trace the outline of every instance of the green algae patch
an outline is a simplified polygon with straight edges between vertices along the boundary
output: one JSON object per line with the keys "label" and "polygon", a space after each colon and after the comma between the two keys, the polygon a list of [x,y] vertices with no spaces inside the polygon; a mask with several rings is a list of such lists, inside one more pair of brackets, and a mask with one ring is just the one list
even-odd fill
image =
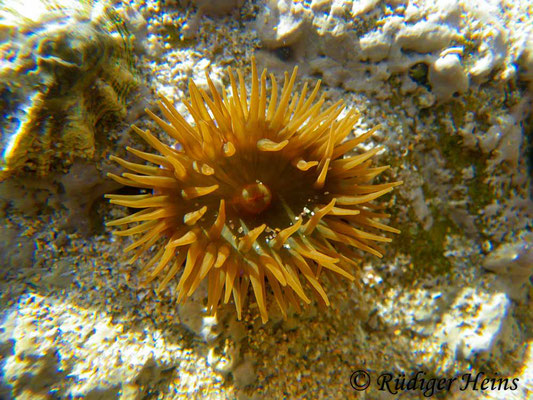
{"label": "green algae patch", "polygon": [[431,209],[434,220],[434,222],[430,229],[424,230],[416,220],[413,212],[409,211],[411,222],[403,224],[395,225],[401,230],[401,234],[395,239],[393,244],[399,253],[403,253],[409,256],[411,259],[412,268],[407,269],[405,276],[407,280],[421,278],[427,274],[434,275],[443,275],[449,272],[452,266],[451,262],[445,255],[447,236],[458,232],[456,225],[448,218],[435,209]]}

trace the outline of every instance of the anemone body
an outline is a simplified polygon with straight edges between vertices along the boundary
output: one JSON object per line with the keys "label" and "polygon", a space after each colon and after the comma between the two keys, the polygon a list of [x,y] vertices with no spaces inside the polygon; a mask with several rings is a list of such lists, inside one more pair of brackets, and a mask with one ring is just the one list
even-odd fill
{"label": "anemone body", "polygon": [[195,121],[190,125],[165,97],[158,104],[164,120],[147,109],[148,114],[176,142],[171,145],[162,142],[148,131],[132,127],[159,155],[128,148],[133,155],[149,163],[135,163],[114,157],[115,161],[130,171],[119,176],[109,173],[111,178],[124,185],[144,189],[145,193],[137,195],[106,195],[113,204],[139,209],[136,213],[111,222],[109,226],[128,226],[115,232],[119,236],[135,235],[135,241],[124,250],[135,251],[132,262],[146,252],[154,253],[143,269],[148,281],[160,276],[160,291],[176,276],[178,301],[183,301],[192,294],[203,280],[207,280],[208,290],[207,308],[213,314],[221,302],[233,301],[240,319],[247,292],[252,292],[264,323],[268,320],[267,299],[272,296],[284,315],[289,304],[297,308],[311,302],[310,293],[322,304],[330,304],[322,283],[325,277],[335,275],[354,281],[359,249],[382,258],[382,251],[377,244],[392,240],[381,235],[381,231],[400,233],[377,220],[388,216],[379,212],[372,201],[389,192],[401,182],[372,184],[373,179],[388,167],[372,167],[372,158],[379,148],[354,155],[354,149],[371,136],[375,129],[356,137],[349,136],[360,115],[353,109],[339,117],[345,108],[341,100],[323,110],[324,96],[318,98],[320,80],[309,94],[306,84],[300,93],[292,94],[298,68],[289,76],[287,72],[280,92],[275,77],[271,74],[271,88],[268,96],[266,69],[260,76],[252,59],[251,93],[247,93],[242,72],[237,70],[237,79],[230,68],[231,94],[218,92],[208,75],[209,94],[189,81],[189,99],[182,101]]}

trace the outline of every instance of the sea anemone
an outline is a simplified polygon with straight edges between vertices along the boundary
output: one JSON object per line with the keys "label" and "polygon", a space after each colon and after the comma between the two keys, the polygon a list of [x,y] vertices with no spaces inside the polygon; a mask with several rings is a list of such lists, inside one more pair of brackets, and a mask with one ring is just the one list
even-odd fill
{"label": "sea anemone", "polygon": [[309,95],[306,83],[300,93],[292,94],[297,74],[297,66],[290,77],[287,72],[280,94],[275,77],[270,73],[271,89],[268,101],[266,69],[260,76],[252,59],[251,94],[247,93],[242,71],[237,71],[237,79],[230,68],[231,96],[224,90],[220,94],[206,73],[210,94],[189,81],[189,99],[182,101],[195,123],[190,125],[164,96],[157,104],[166,121],[146,109],[150,117],[175,141],[174,145],[166,145],[148,131],[131,126],[160,155],[127,148],[130,153],[152,165],[139,164],[112,156],[113,160],[132,172],[109,176],[120,184],[143,189],[141,195],[108,194],[111,203],[141,210],[133,214],[110,222],[108,226],[132,225],[127,229],[115,231],[118,236],[141,235],[125,251],[136,250],[132,262],[149,250],[155,253],[142,269],[148,282],[161,275],[160,290],[178,275],[177,299],[180,303],[192,295],[202,281],[207,278],[207,310],[213,315],[221,301],[227,303],[232,297],[240,320],[250,283],[263,323],[268,320],[267,299],[273,296],[284,317],[289,303],[299,310],[301,302],[309,305],[308,288],[320,303],[330,304],[322,283],[325,277],[343,276],[352,282],[355,278],[351,271],[358,271],[358,249],[383,257],[377,242],[391,242],[390,238],[379,235],[380,231],[395,233],[400,231],[377,221],[386,217],[372,201],[389,192],[402,182],[370,184],[388,166],[372,167],[372,158],[380,148],[356,154],[353,150],[375,132],[377,127],[357,137],[348,138],[360,115],[353,108],[340,117],[345,109],[342,99],[321,111],[326,96],[318,98],[320,80]]}

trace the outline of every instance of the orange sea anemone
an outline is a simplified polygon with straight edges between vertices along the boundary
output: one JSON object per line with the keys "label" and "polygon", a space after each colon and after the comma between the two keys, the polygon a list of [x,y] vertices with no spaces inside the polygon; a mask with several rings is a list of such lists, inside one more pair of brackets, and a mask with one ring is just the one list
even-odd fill
{"label": "orange sea anemone", "polygon": [[379,212],[371,202],[389,192],[402,182],[371,184],[372,180],[389,167],[371,167],[372,159],[379,147],[356,155],[352,150],[372,135],[375,128],[355,138],[348,138],[359,116],[355,109],[338,118],[345,108],[341,99],[321,112],[325,99],[324,94],[317,102],[320,80],[309,95],[306,83],[300,93],[292,94],[297,72],[295,67],[291,77],[287,74],[280,94],[275,77],[271,74],[271,92],[268,100],[266,70],[259,76],[253,59],[251,93],[247,93],[242,71],[237,71],[237,80],[230,68],[231,94],[219,93],[208,75],[209,94],[189,81],[189,99],[182,101],[195,121],[191,126],[164,96],[158,104],[166,121],[147,110],[151,118],[176,142],[174,146],[166,145],[149,132],[133,126],[133,130],[161,154],[153,154],[130,148],[128,152],[154,165],[137,164],[112,156],[113,160],[133,172],[108,175],[120,184],[145,189],[145,193],[136,195],[107,194],[111,203],[142,210],[111,222],[107,226],[133,225],[127,229],[115,231],[118,236],[141,235],[124,251],[136,250],[132,261],[148,250],[155,253],[142,269],[149,281],[161,275],[160,291],[175,277],[179,277],[177,295],[180,302],[189,297],[206,278],[208,290],[207,309],[213,314],[221,301],[226,303],[233,297],[239,320],[250,283],[263,322],[268,321],[267,298],[272,295],[285,317],[288,303],[299,309],[301,302],[309,305],[308,289],[325,305],[331,304],[321,284],[325,276],[339,275],[353,281],[358,267],[356,248],[381,257],[382,251],[375,242],[390,242],[389,238],[379,235],[379,231],[400,232],[376,220],[389,216]]}

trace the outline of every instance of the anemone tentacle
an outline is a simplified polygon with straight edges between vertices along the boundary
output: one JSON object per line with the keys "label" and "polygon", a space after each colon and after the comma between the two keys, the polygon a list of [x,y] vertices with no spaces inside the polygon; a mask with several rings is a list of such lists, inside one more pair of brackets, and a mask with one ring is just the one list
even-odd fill
{"label": "anemone tentacle", "polygon": [[125,226],[114,233],[120,236],[134,235],[136,239],[126,250],[136,250],[132,262],[145,252],[153,251],[154,255],[142,270],[149,281],[162,276],[158,290],[163,290],[173,278],[178,277],[177,295],[180,302],[191,296],[203,280],[208,280],[208,310],[213,314],[221,302],[226,303],[233,299],[239,320],[248,290],[252,291],[263,322],[268,321],[267,298],[272,295],[284,316],[289,303],[297,307],[312,302],[306,293],[309,289],[319,303],[331,304],[322,284],[325,276],[338,275],[353,281],[357,275],[356,249],[382,257],[382,251],[376,243],[392,241],[379,232],[400,233],[395,229],[377,220],[387,215],[376,213],[373,201],[389,192],[402,182],[372,184],[373,179],[387,168],[371,166],[378,147],[354,156],[352,150],[375,132],[375,128],[357,137],[348,139],[360,115],[354,110],[348,110],[343,118],[344,105],[342,100],[323,110],[324,95],[317,100],[320,80],[308,96],[307,84],[300,93],[293,94],[297,72],[287,73],[281,90],[272,74],[270,97],[267,92],[267,70],[259,74],[252,58],[251,93],[247,94],[242,72],[229,70],[231,93],[217,91],[208,75],[209,94],[189,81],[189,98],[183,102],[194,121],[191,125],[164,96],[157,104],[165,120],[148,111],[151,118],[176,142],[171,146],[157,139],[152,133],[133,126],[133,130],[161,155],[153,154],[130,148],[126,149],[143,163],[135,163],[112,156],[112,159],[131,172],[109,176],[120,184],[148,190],[146,195],[106,195],[111,203],[141,210],[133,214],[110,222],[108,226]]}

